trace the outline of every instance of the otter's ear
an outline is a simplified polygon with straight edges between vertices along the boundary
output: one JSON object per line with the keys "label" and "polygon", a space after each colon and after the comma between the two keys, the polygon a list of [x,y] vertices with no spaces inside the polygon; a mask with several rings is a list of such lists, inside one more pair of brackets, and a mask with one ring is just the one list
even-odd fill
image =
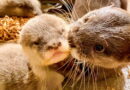
{"label": "otter's ear", "polygon": [[26,34],[22,32],[20,32],[20,34],[19,38],[18,43],[22,45],[27,45],[29,42],[30,35]]}

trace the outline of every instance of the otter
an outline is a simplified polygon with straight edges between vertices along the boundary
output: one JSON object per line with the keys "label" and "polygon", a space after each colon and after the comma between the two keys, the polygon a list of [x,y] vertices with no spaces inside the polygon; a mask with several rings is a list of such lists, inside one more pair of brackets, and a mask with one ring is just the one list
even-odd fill
{"label": "otter", "polygon": [[98,9],[102,7],[108,6],[112,4],[113,4],[117,7],[119,7],[126,10],[127,8],[127,0],[76,0],[74,5],[73,8],[72,13],[72,17],[75,21],[76,20],[84,15],[90,11],[95,10],[93,9]]}
{"label": "otter", "polygon": [[1,0],[0,3],[0,16],[6,16],[4,15],[15,16],[30,16],[42,14],[41,5],[39,1],[37,0]]}
{"label": "otter", "polygon": [[65,21],[58,17],[54,15],[47,14],[43,14],[35,17],[30,20],[24,25],[20,34],[19,44],[13,44],[15,43],[7,44],[2,44],[0,47],[0,66],[1,64],[0,71],[0,89],[3,90],[62,90],[62,86],[61,86],[63,79],[64,81],[64,76],[59,73],[50,66],[54,64],[64,60],[69,54],[69,47],[68,42],[66,36],[67,28],[67,24]]}
{"label": "otter", "polygon": [[[80,90],[129,90],[129,83],[125,82],[130,80],[125,78],[124,77],[122,73],[122,68],[128,65],[129,65],[130,59],[129,57],[130,53],[130,16],[126,11],[116,7],[112,5],[113,6],[108,6],[103,8],[92,11],[80,18],[71,25],[70,24],[70,29],[71,29],[68,36],[69,44],[70,42],[71,52],[72,56],[77,59],[80,64],[81,62],[81,70],[85,72],[81,74],[83,80],[81,80],[74,86],[74,90],[79,90],[79,87],[81,87]],[[88,71],[83,68],[88,67],[92,70],[91,71],[90,75],[86,75],[84,74]],[[88,84],[87,85],[87,86],[84,85]]]}
{"label": "otter", "polygon": [[92,11],[81,18],[76,22],[72,25],[72,31],[69,37],[72,48],[72,55],[80,60],[94,64],[98,66],[104,67],[107,68],[113,68],[129,63],[129,59],[130,51],[129,53],[130,46],[129,48],[130,42],[129,28],[130,20],[130,16],[128,13],[121,9],[117,8],[113,6],[109,6],[111,7],[106,7],[98,10]]}
{"label": "otter", "polygon": [[[53,15],[44,14],[44,15],[39,16],[36,18],[32,19],[28,22],[24,26],[22,30],[21,35],[20,42],[27,56],[29,56],[29,61],[33,71],[34,72],[36,76],[38,76],[41,81],[42,79],[42,81],[44,85],[46,81],[47,83],[47,85],[42,88],[44,88],[43,90],[51,90],[61,90],[62,88],[61,83],[62,85],[63,77],[63,76],[58,73],[57,72],[50,69],[47,66],[54,64],[63,60],[69,55],[69,45],[67,39],[67,35],[66,33],[68,32],[67,27],[67,25],[64,20],[60,18]],[[35,22],[37,23],[34,23]],[[55,81],[52,81],[53,80]]]}

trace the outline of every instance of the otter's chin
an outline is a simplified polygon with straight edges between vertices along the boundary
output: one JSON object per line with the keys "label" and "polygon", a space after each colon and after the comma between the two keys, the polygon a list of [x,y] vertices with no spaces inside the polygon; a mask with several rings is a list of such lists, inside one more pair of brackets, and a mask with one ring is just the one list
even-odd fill
{"label": "otter's chin", "polygon": [[71,54],[73,57],[81,62],[85,62],[89,65],[90,64],[92,66],[101,67],[102,68],[111,69],[125,66],[129,63],[124,62],[120,62],[112,57],[98,56],[97,56],[90,58],[90,56],[88,57],[89,56],[79,54],[78,50],[76,49],[72,49],[71,52]]}

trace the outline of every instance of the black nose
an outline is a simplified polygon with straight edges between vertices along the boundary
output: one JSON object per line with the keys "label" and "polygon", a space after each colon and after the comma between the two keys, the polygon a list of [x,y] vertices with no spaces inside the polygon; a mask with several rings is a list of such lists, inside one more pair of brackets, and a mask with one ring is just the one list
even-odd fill
{"label": "black nose", "polygon": [[73,37],[69,36],[69,39],[68,37],[69,44],[71,48],[75,48],[76,47],[73,40]]}
{"label": "black nose", "polygon": [[53,49],[57,49],[61,46],[61,42],[55,42],[57,43],[52,43],[52,45],[48,45],[47,48],[47,50]]}

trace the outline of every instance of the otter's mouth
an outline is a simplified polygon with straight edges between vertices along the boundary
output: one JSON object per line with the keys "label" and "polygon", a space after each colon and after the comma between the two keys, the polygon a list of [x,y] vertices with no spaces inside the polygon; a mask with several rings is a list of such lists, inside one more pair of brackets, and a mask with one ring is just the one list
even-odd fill
{"label": "otter's mouth", "polygon": [[45,51],[44,58],[43,65],[46,66],[54,64],[60,62],[64,60],[68,57],[70,53],[69,50],[65,51],[57,50],[51,50],[46,52]]}

